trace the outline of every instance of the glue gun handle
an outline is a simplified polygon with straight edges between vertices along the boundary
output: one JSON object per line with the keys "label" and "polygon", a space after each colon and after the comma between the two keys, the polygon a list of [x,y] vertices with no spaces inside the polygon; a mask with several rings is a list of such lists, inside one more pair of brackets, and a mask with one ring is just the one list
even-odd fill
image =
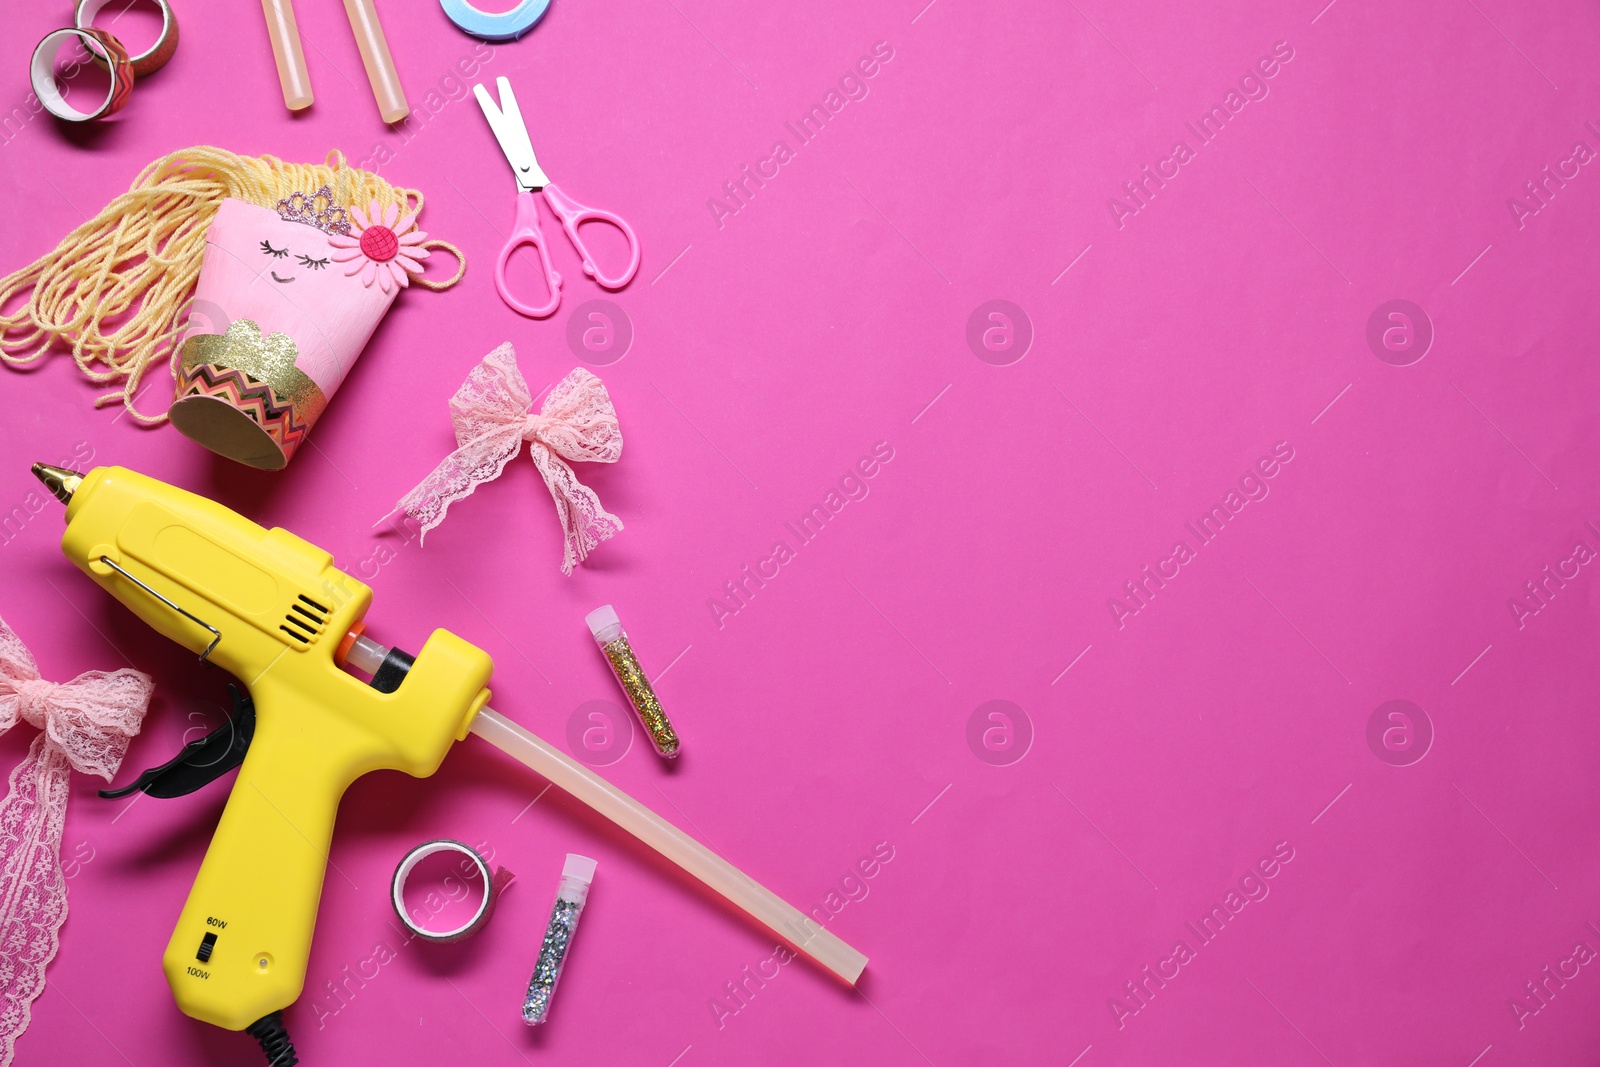
{"label": "glue gun handle", "polygon": [[353,777],[348,751],[325,743],[304,721],[314,716],[272,711],[266,695],[257,693],[258,728],[165,954],[162,965],[179,1007],[189,1016],[230,1029],[241,1029],[295,1001],[303,988],[338,802]]}

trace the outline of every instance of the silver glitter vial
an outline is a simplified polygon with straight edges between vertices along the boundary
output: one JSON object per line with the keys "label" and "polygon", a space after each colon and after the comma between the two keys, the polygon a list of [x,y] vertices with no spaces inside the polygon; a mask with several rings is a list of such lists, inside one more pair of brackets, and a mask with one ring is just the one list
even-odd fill
{"label": "silver glitter vial", "polygon": [[529,1025],[539,1025],[547,1021],[554,993],[565,963],[597,866],[596,860],[576,854],[567,854],[550,920],[527,991],[522,1010],[523,1021]]}

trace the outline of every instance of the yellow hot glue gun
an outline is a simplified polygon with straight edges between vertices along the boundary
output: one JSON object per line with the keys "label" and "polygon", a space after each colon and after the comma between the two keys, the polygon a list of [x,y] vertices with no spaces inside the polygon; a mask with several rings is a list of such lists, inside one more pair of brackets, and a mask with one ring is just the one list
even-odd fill
{"label": "yellow hot glue gun", "polygon": [[[338,802],[351,782],[370,771],[389,767],[423,778],[436,771],[453,742],[475,732],[633,834],[851,985],[868,962],[864,956],[683,832],[538,737],[487,707],[490,655],[445,630],[436,630],[415,657],[372,641],[361,631],[372,590],[334,567],[330,554],[282,529],[266,529],[214,502],[121,467],[99,467],[86,474],[36,463],[33,471],[67,507],[63,550],[69,560],[159,632],[240,679],[253,698],[254,724],[231,722],[226,735],[194,743],[167,766],[142,775],[137,785],[156,795],[176,795],[239,765],[238,777],[162,960],[163,968],[180,1010],[197,1019],[254,1035],[276,1067],[297,1063],[280,1014],[302,990]],[[363,682],[346,665],[373,676]]]}

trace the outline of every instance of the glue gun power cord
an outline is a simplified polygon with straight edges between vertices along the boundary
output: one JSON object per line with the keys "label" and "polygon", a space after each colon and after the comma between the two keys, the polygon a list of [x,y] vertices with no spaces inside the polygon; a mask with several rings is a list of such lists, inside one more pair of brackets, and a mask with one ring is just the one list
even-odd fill
{"label": "glue gun power cord", "polygon": [[269,1014],[246,1028],[246,1033],[258,1041],[270,1067],[294,1067],[299,1062],[292,1043],[282,1020],[282,1011]]}

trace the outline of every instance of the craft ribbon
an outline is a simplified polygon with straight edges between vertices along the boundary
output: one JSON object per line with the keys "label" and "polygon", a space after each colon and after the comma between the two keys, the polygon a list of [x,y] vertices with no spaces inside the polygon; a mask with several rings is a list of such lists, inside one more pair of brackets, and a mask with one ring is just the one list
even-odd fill
{"label": "craft ribbon", "polygon": [[57,952],[60,928],[67,916],[67,891],[59,856],[72,771],[96,774],[110,782],[120,766],[131,738],[139,732],[154,687],[149,677],[137,671],[87,672],[66,683],[42,680],[31,653],[0,618],[0,734],[22,721],[40,730],[27,755],[10,774],[8,794],[0,804],[0,1067],[12,1063],[15,1041],[28,1027],[32,1002],[44,989],[46,967]]}
{"label": "craft ribbon", "polygon": [[517,364],[512,344],[505,343],[486,356],[473,370],[449,403],[458,447],[395,506],[422,525],[419,540],[442,521],[451,504],[470,495],[480,484],[497,479],[527,440],[530,457],[550,490],[565,536],[562,572],[570,576],[575,564],[624,527],[618,518],[605,511],[595,493],[581,483],[567,461],[614,463],[620,458],[623,442],[615,411],[601,379],[577,367],[553,388],[538,413],[533,413],[533,397]]}

